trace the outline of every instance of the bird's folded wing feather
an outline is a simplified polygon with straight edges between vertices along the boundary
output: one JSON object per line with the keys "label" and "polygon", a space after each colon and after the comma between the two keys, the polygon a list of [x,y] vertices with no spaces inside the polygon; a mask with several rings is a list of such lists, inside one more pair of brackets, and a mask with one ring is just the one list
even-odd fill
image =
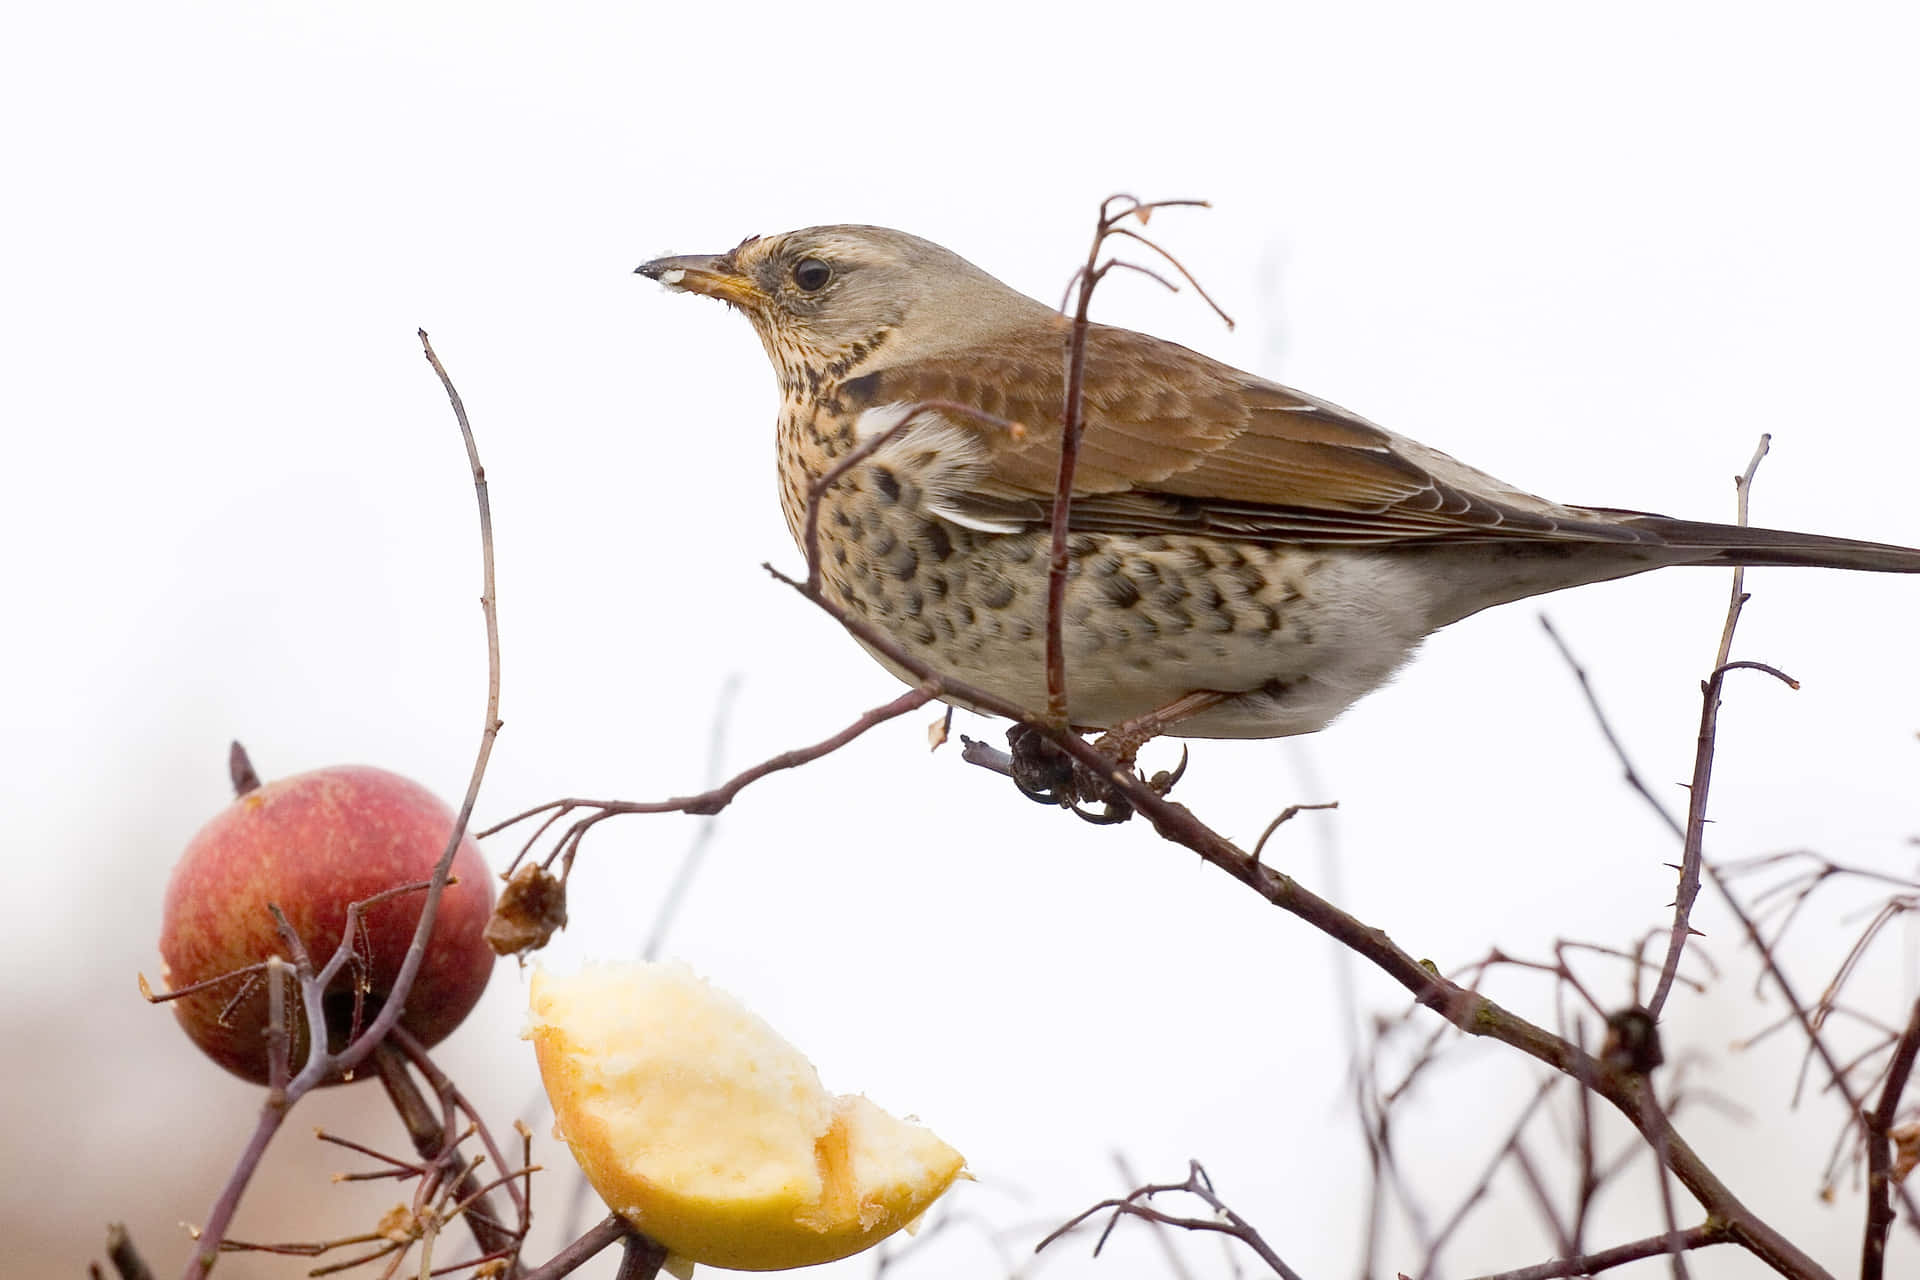
{"label": "bird's folded wing feather", "polygon": [[[1636,542],[1650,535],[1601,515],[1546,502],[1330,404],[1233,369],[1183,347],[1132,331],[1095,326],[1089,331],[1083,435],[1075,473],[1072,528],[1115,533],[1230,532],[1254,541],[1364,543],[1412,540],[1521,539]],[[966,522],[998,527],[1046,522],[1058,472],[1067,328],[992,348],[914,360],[858,376],[843,388],[862,407],[956,400],[1025,426],[1019,438],[977,420],[944,415],[978,444],[982,464],[964,489],[943,498]]]}

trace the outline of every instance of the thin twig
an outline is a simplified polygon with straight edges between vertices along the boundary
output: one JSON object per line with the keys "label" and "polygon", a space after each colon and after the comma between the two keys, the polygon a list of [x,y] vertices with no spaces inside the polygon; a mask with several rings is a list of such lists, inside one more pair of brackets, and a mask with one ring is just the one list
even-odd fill
{"label": "thin twig", "polygon": [[[1592,1099],[1594,1093],[1589,1081],[1581,1080],[1575,1094],[1577,1133],[1578,1180],[1573,1221],[1568,1232],[1568,1242],[1576,1255],[1584,1248],[1585,1229],[1601,1186],[1601,1179],[1597,1169]],[[1576,1046],[1585,1054],[1584,1026],[1576,1022],[1573,1033]],[[1636,967],[1634,980],[1637,988],[1639,971]]]}
{"label": "thin twig", "polygon": [[1424,1259],[1416,1274],[1423,1276],[1435,1274],[1439,1255],[1459,1227],[1463,1224],[1474,1207],[1482,1201],[1490,1191],[1493,1177],[1520,1141],[1527,1125],[1560,1080],[1554,1075],[1543,1079],[1510,1128],[1508,1135],[1487,1163],[1481,1175],[1468,1190],[1454,1212],[1427,1246]]}
{"label": "thin twig", "polygon": [[1666,1230],[1669,1263],[1674,1280],[1689,1280],[1684,1256],[1686,1251],[1678,1222],[1669,1175],[1666,1147],[1667,1135],[1672,1131],[1660,1107],[1657,1093],[1649,1088],[1646,1094],[1646,1108],[1642,1131],[1654,1153],[1654,1175]]}
{"label": "thin twig", "polygon": [[1303,811],[1333,810],[1339,807],[1338,801],[1307,804],[1292,804],[1283,809],[1266,827],[1256,841],[1251,856],[1258,862],[1270,837],[1284,824]]}
{"label": "thin twig", "polygon": [[[912,711],[939,696],[932,687],[923,685],[863,714],[850,725],[815,744],[782,752],[738,773],[723,784],[700,793],[648,802],[567,798],[547,802],[514,815],[479,833],[481,839],[534,817],[549,815],[540,829],[544,830],[558,817],[584,808],[593,811],[589,816],[575,820],[560,839],[552,856],[571,856],[589,830],[598,823],[623,814],[648,814],[678,812],[704,817],[721,811],[747,786],[774,773],[792,769],[837,751],[875,726]],[[531,843],[520,851],[523,858]]]}
{"label": "thin twig", "polygon": [[1623,779],[1667,825],[1676,837],[1684,840],[1685,826],[1669,812],[1639,774],[1600,703],[1587,670],[1555,628],[1546,614],[1540,613],[1538,620],[1576,679],[1597,725],[1623,770]]}
{"label": "thin twig", "polygon": [[[654,961],[661,954],[667,934],[678,914],[717,831],[719,815],[715,813],[704,816],[675,869],[672,881],[659,902],[641,954],[643,960]],[[711,718],[707,756],[707,781],[710,788],[723,779],[726,740],[732,708],[740,683],[737,675],[728,677],[715,701]]]}
{"label": "thin twig", "polygon": [[[1730,651],[1740,614],[1748,597],[1744,591],[1744,566],[1734,567],[1730,600],[1717,652],[1714,677],[1703,691],[1703,702],[1680,871],[1667,953],[1653,995],[1645,1006],[1657,1022],[1670,993],[1687,940],[1691,934],[1690,915],[1699,890],[1708,791],[1710,787],[1719,704],[1719,686],[1724,672],[1730,668]],[[1763,433],[1745,471],[1735,478],[1737,526],[1747,526],[1750,491],[1757,469],[1768,451],[1771,436]]]}
{"label": "thin twig", "polygon": [[215,1261],[243,1194],[268,1146],[294,1103],[311,1090],[340,1075],[350,1073],[388,1033],[406,1008],[406,998],[423,963],[443,892],[467,828],[499,727],[500,655],[495,603],[494,549],[487,482],[463,403],[422,329],[419,334],[424,353],[449,396],[466,451],[478,508],[482,571],[481,605],[489,660],[483,729],[468,785],[447,842],[428,883],[414,934],[382,1008],[364,1030],[337,1053],[330,1050],[319,994],[354,952],[357,940],[351,927],[344,931],[338,950],[316,983],[302,983],[310,1033],[308,1060],[282,1090],[270,1090],[253,1132],[197,1234],[196,1246],[183,1272],[184,1280],[202,1280]]}
{"label": "thin twig", "polygon": [[[1085,263],[1076,273],[1068,291],[1076,297],[1067,347],[1059,463],[1051,510],[1045,653],[1047,698],[1046,717],[1051,725],[1065,729],[1069,723],[1063,626],[1066,586],[1070,566],[1069,531],[1073,487],[1084,423],[1084,393],[1090,304],[1094,290],[1114,263],[1100,264],[1100,255],[1107,239],[1120,233],[1155,250],[1168,260],[1231,327],[1232,323],[1178,261],[1142,234],[1119,227],[1129,217],[1145,224],[1155,208],[1207,205],[1197,200],[1142,202],[1129,195],[1117,194],[1103,201]],[[1122,264],[1144,272],[1145,268]]]}
{"label": "thin twig", "polygon": [[1477,1280],[1561,1280],[1565,1278],[1586,1276],[1632,1262],[1654,1257],[1671,1252],[1676,1243],[1685,1250],[1734,1242],[1734,1238],[1726,1224],[1711,1220],[1671,1236],[1665,1233],[1578,1257],[1551,1261],[1528,1267],[1481,1276]]}
{"label": "thin twig", "polygon": [[[1160,1249],[1170,1273],[1178,1280],[1194,1280],[1175,1243],[1171,1228],[1164,1222],[1150,1220],[1154,1238]],[[1143,1183],[1124,1153],[1117,1150],[1111,1156],[1124,1186],[1137,1187]]]}
{"label": "thin twig", "polygon": [[[1112,1215],[1093,1249],[1097,1257],[1120,1218],[1129,1216],[1190,1231],[1216,1232],[1238,1239],[1260,1257],[1281,1280],[1301,1280],[1297,1272],[1286,1264],[1251,1224],[1232,1209],[1215,1192],[1203,1165],[1189,1160],[1189,1177],[1181,1183],[1139,1185],[1125,1197],[1107,1199],[1077,1213],[1034,1246],[1037,1254],[1096,1215],[1110,1210]],[[1216,1216],[1207,1219],[1165,1213],[1148,1203],[1153,1196],[1178,1192],[1193,1195],[1206,1203]]]}
{"label": "thin twig", "polygon": [[[418,1155],[447,1175],[455,1197],[462,1202],[464,1215],[480,1252],[507,1259],[506,1276],[518,1276],[517,1251],[525,1230],[512,1230],[496,1213],[475,1172],[465,1168],[457,1153],[457,1137],[439,1116],[434,1115],[408,1072],[408,1063],[415,1053],[424,1058],[424,1048],[410,1037],[411,1045],[403,1047],[396,1036],[377,1046],[373,1055],[375,1070]],[[496,1167],[502,1167],[495,1152]]]}

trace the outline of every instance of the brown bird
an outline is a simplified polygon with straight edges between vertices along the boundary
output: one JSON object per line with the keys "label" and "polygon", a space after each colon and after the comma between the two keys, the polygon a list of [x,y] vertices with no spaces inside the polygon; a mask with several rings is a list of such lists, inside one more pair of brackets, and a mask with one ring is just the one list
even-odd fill
{"label": "brown bird", "polygon": [[[1669,565],[1800,565],[1920,573],[1920,550],[1800,533],[1692,522],[1625,510],[1563,505],[1527,493],[1338,407],[1149,335],[1095,324],[1087,336],[1083,437],[1070,512],[1071,573],[1062,621],[1071,722],[1083,729],[1147,726],[1185,737],[1269,737],[1315,732],[1391,676],[1430,632],[1495,604]],[[823,586],[829,597],[938,670],[1041,713],[1047,705],[1044,654],[1050,509],[1059,457],[1067,328],[1057,313],[931,242],[890,229],[842,224],[747,240],[725,255],[658,258],[637,271],[668,286],[724,300],[751,320],[779,377],[778,462],[785,519],[800,541],[809,486],[852,448],[912,415],[913,424],[848,473],[823,498],[819,521]],[[931,400],[958,402],[1025,426],[1019,435],[961,413],[912,408]]]}

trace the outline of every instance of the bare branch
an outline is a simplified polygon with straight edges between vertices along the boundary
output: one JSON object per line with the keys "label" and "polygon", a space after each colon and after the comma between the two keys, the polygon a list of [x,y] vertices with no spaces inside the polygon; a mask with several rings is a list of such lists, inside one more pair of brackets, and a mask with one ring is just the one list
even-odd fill
{"label": "bare branch", "polygon": [[[1035,1245],[1036,1254],[1099,1213],[1111,1211],[1111,1216],[1093,1250],[1097,1256],[1121,1218],[1130,1216],[1154,1223],[1192,1231],[1217,1232],[1239,1240],[1255,1252],[1281,1280],[1302,1280],[1297,1273],[1285,1263],[1252,1225],[1235,1212],[1216,1194],[1206,1172],[1198,1161],[1189,1161],[1189,1177],[1182,1183],[1142,1185],[1124,1197],[1105,1200],[1079,1212]],[[1193,1195],[1205,1202],[1216,1216],[1204,1218],[1173,1215],[1154,1208],[1149,1202],[1153,1196],[1177,1192]]]}
{"label": "bare branch", "polygon": [[1258,838],[1252,851],[1251,856],[1255,861],[1259,860],[1270,837],[1284,824],[1303,811],[1331,810],[1339,808],[1338,801],[1307,804],[1295,804],[1287,806],[1271,821]]}
{"label": "bare branch", "polygon": [[610,1214],[585,1233],[558,1252],[543,1265],[526,1273],[521,1280],[559,1280],[577,1270],[587,1261],[612,1244],[634,1234],[631,1227],[618,1214]]}
{"label": "bare branch", "polygon": [[1685,840],[1685,827],[1669,813],[1639,774],[1599,701],[1587,671],[1554,627],[1545,613],[1538,615],[1541,625],[1575,677],[1597,726],[1623,769],[1623,779],[1668,826],[1676,837]]}
{"label": "bare branch", "polygon": [[[544,831],[559,818],[580,809],[593,810],[587,817],[576,819],[562,835],[549,859],[572,856],[589,830],[598,823],[623,814],[646,814],[679,812],[706,817],[722,810],[746,787],[774,773],[792,769],[836,751],[874,727],[918,708],[940,696],[932,686],[924,685],[862,715],[848,726],[815,744],[782,752],[738,773],[719,786],[697,794],[648,802],[563,798],[520,812],[479,833],[483,838],[534,817],[548,815],[538,831]],[[521,858],[533,847],[531,842],[521,850]],[[793,582],[804,593],[804,584]]]}
{"label": "bare branch", "polygon": [[1734,1241],[1726,1225],[1712,1220],[1674,1235],[1661,1234],[1575,1258],[1561,1259],[1523,1268],[1482,1276],[1477,1280],[1558,1280],[1562,1278],[1583,1277],[1629,1263],[1672,1252],[1676,1242],[1684,1251]]}
{"label": "bare branch", "polygon": [[[408,1072],[408,1060],[426,1060],[424,1047],[408,1035],[404,1047],[400,1042],[402,1030],[397,1027],[395,1036],[377,1046],[373,1055],[374,1068],[417,1153],[451,1178],[455,1196],[462,1202],[464,1215],[481,1253],[498,1255],[508,1260],[506,1275],[519,1275],[517,1254],[527,1226],[527,1207],[520,1203],[521,1224],[518,1230],[508,1227],[495,1212],[474,1171],[463,1168],[456,1149],[459,1139],[441,1117],[434,1115]],[[497,1168],[506,1168],[496,1148],[490,1152]],[[509,1194],[518,1191],[509,1184]]]}
{"label": "bare branch", "polygon": [[[1690,791],[1689,810],[1667,954],[1653,994],[1646,1007],[1657,1021],[1669,996],[1686,942],[1692,931],[1688,921],[1699,890],[1708,792],[1711,780],[1721,681],[1730,666],[1730,651],[1739,616],[1748,597],[1744,591],[1744,567],[1734,567],[1731,596],[1716,657],[1714,675],[1703,690],[1703,705]],[[1747,525],[1750,490],[1757,469],[1768,450],[1771,436],[1763,434],[1744,473],[1735,478],[1737,525]],[[1792,680],[1780,677],[1793,687],[1799,687]]]}
{"label": "bare branch", "polygon": [[[1232,322],[1178,260],[1140,233],[1118,226],[1129,217],[1145,225],[1154,209],[1206,205],[1203,201],[1182,200],[1143,202],[1122,193],[1105,199],[1084,265],[1076,273],[1068,291],[1076,297],[1067,349],[1059,466],[1051,511],[1045,654],[1047,695],[1046,720],[1061,730],[1069,726],[1063,627],[1066,584],[1070,566],[1069,531],[1073,486],[1084,423],[1084,389],[1090,303],[1094,290],[1106,272],[1098,259],[1108,238],[1121,234],[1149,247],[1170,262],[1231,327]],[[1123,264],[1153,276],[1145,268]]]}
{"label": "bare branch", "polygon": [[[1174,1280],[1195,1280],[1175,1245],[1171,1228],[1164,1222],[1149,1219],[1153,1229],[1152,1233],[1160,1249]],[[1124,1153],[1116,1150],[1112,1157],[1123,1184],[1130,1187],[1139,1187],[1143,1181],[1135,1172]]]}
{"label": "bare branch", "polygon": [[[1110,234],[1131,239],[1144,245],[1159,255],[1175,269],[1207,304],[1230,331],[1236,327],[1235,322],[1180,260],[1155,241],[1128,228],[1115,227]],[[1163,279],[1154,273],[1147,272],[1157,279]],[[1136,267],[1135,269],[1145,272],[1145,268]]]}
{"label": "bare branch", "polygon": [[622,1241],[622,1257],[615,1274],[615,1280],[654,1280],[667,1259],[667,1251],[664,1246],[638,1233],[629,1233]]}
{"label": "bare branch", "polygon": [[428,883],[414,934],[385,1002],[370,1024],[338,1053],[329,1051],[320,994],[354,950],[357,941],[351,928],[344,930],[337,953],[314,982],[300,984],[309,1019],[310,1047],[308,1061],[282,1090],[270,1090],[253,1132],[210,1211],[183,1274],[184,1280],[202,1280],[217,1256],[245,1188],[292,1105],[312,1089],[356,1067],[396,1024],[425,956],[441,898],[467,827],[499,728],[500,655],[495,603],[494,551],[489,499],[485,475],[462,401],[422,330],[419,334],[425,356],[447,391],[466,451],[478,508],[482,575],[481,603],[488,661],[484,722],[470,779],[447,842]]}
{"label": "bare branch", "polygon": [[[717,831],[718,814],[709,814],[704,817],[675,870],[672,882],[657,906],[641,955],[644,960],[653,961],[660,955],[668,932],[690,890],[694,878]],[[707,778],[710,788],[723,779],[726,735],[733,703],[739,687],[737,675],[728,679],[722,688],[713,709],[708,744]]]}
{"label": "bare branch", "polygon": [[[1639,1127],[1647,1116],[1645,1079],[1609,1070],[1561,1038],[1508,1011],[1483,995],[1462,989],[1401,949],[1381,930],[1366,925],[1291,879],[1256,861],[1199,820],[1190,810],[1158,793],[1130,771],[1116,766],[1090,743],[1063,728],[1023,720],[1025,710],[978,686],[941,676],[877,628],[773,569],[769,572],[832,617],[875,652],[924,681],[944,699],[1026,723],[1095,776],[1103,778],[1165,838],[1187,848],[1277,906],[1331,936],[1409,991],[1417,1000],[1466,1033],[1499,1040],[1591,1086]],[[1709,1213],[1728,1222],[1733,1237],[1780,1274],[1802,1280],[1830,1280],[1829,1273],[1741,1201],[1676,1133],[1666,1133],[1666,1154],[1673,1172]]]}
{"label": "bare branch", "polygon": [[1453,1213],[1427,1247],[1425,1257],[1417,1272],[1421,1276],[1434,1275],[1440,1253],[1470,1213],[1489,1193],[1493,1177],[1518,1145],[1528,1123],[1560,1080],[1550,1075],[1543,1080],[1511,1126],[1507,1137],[1488,1162],[1481,1175],[1468,1190]]}
{"label": "bare branch", "polygon": [[1889,1133],[1897,1116],[1899,1105],[1920,1052],[1920,1001],[1916,1001],[1891,1063],[1878,1104],[1866,1124],[1868,1167],[1868,1201],[1860,1280],[1880,1280],[1884,1274],[1887,1233],[1895,1217],[1889,1193],[1894,1181]]}

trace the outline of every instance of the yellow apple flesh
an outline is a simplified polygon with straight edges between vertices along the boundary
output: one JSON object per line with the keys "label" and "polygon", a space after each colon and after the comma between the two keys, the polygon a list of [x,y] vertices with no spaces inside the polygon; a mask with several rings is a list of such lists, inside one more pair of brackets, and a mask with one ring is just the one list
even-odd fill
{"label": "yellow apple flesh", "polygon": [[680,1258],[712,1266],[744,1270],[776,1270],[830,1261],[858,1252],[917,1219],[962,1173],[963,1157],[922,1126],[895,1118],[863,1097],[829,1095],[808,1059],[745,1007],[678,964],[592,966],[571,977],[535,972],[528,1029],[561,1135],[605,1203]]}

